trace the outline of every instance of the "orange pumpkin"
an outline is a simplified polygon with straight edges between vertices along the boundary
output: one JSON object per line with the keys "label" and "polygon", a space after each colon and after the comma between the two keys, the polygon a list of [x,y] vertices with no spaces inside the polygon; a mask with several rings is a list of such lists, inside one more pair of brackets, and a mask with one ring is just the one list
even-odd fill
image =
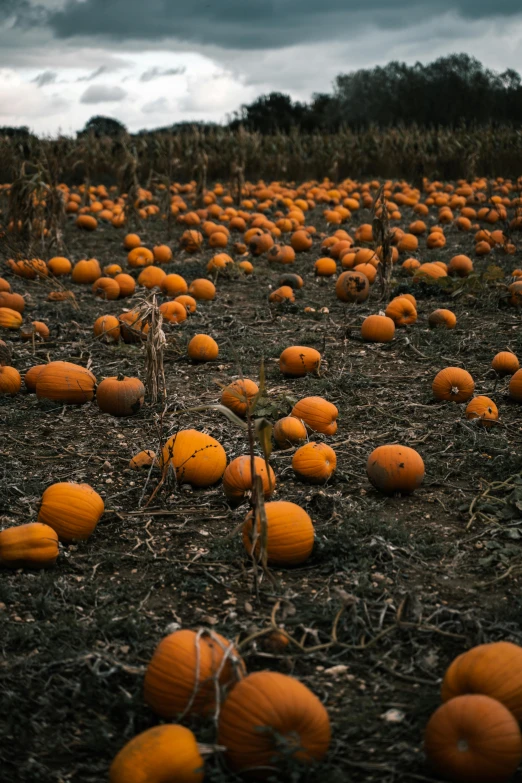
{"label": "orange pumpkin", "polygon": [[179,302],[173,300],[163,303],[159,308],[165,322],[172,323],[183,323],[187,318],[187,309]]}
{"label": "orange pumpkin", "polygon": [[490,422],[497,421],[499,416],[497,407],[491,399],[485,396],[477,396],[470,401],[467,406],[465,411],[465,415],[468,420],[479,419],[483,426],[489,427],[493,425]]}
{"label": "orange pumpkin", "polygon": [[4,292],[0,292],[0,308],[9,308],[23,314],[25,307],[25,301],[23,297],[19,294],[15,293]]}
{"label": "orange pumpkin", "polygon": [[106,378],[98,385],[96,393],[96,400],[101,411],[117,417],[133,415],[139,411],[144,402],[145,388],[140,379],[125,376],[121,374],[117,376]]}
{"label": "orange pumpkin", "polygon": [[[272,501],[265,504],[264,509],[266,517],[266,552],[268,562],[276,566],[291,566],[298,565],[306,561],[312,552],[314,541],[314,530],[312,522],[308,514],[300,507],[293,503],[285,501]],[[258,557],[260,553],[260,539],[264,535],[261,523],[256,515],[255,525],[252,521],[252,511],[247,516],[243,525],[242,536],[243,544],[248,554]]]}
{"label": "orange pumpkin", "polygon": [[436,376],[432,384],[432,389],[435,399],[458,402],[464,402],[468,400],[472,397],[475,385],[472,376],[466,371],[457,367],[449,367],[440,371]]}
{"label": "orange pumpkin", "polygon": [[167,464],[172,465],[179,485],[185,483],[197,487],[207,487],[216,483],[222,476],[225,470],[227,460],[225,451],[218,441],[206,434],[193,429],[179,431],[168,439],[162,449],[162,465],[164,469]]}
{"label": "orange pumpkin", "polygon": [[277,767],[289,758],[305,766],[323,759],[329,748],[331,733],[328,713],[317,697],[304,685],[296,679],[277,672],[259,671],[249,675],[238,683],[221,708],[218,723],[218,743],[226,748],[225,754],[228,764],[237,773],[258,771],[263,778],[277,772]]}
{"label": "orange pumpkin", "polygon": [[508,286],[508,290],[509,294],[508,302],[511,306],[518,307],[522,306],[522,281],[515,281]]}
{"label": "orange pumpkin", "polygon": [[[250,456],[240,456],[231,461],[227,467],[223,475],[223,486],[224,492],[227,498],[231,503],[236,504],[242,503],[245,499],[246,495],[252,490],[252,483],[251,460]],[[275,475],[271,467],[268,467],[268,474],[265,460],[261,457],[255,455],[254,460],[255,468],[255,475],[260,477],[262,481],[264,498],[268,499],[273,492],[276,484]]]}
{"label": "orange pumpkin", "polygon": [[152,265],[154,261],[153,253],[148,248],[142,247],[135,247],[128,253],[127,260],[130,267],[135,268]]}
{"label": "orange pumpkin", "polygon": [[164,294],[173,297],[187,293],[188,287],[184,278],[177,274],[169,274],[164,277],[161,283],[161,288]]}
{"label": "orange pumpkin", "polygon": [[48,525],[56,531],[60,540],[66,542],[74,540],[85,540],[93,533],[104,511],[104,502],[98,493],[88,484],[80,484],[72,482],[60,482],[49,486],[43,493],[37,521]]}
{"label": "orange pumpkin", "polygon": [[279,366],[282,373],[287,376],[292,377],[302,377],[309,373],[316,372],[320,369],[321,357],[319,352],[312,348],[300,346],[290,346],[281,353],[279,360]]}
{"label": "orange pumpkin", "polygon": [[164,281],[167,276],[165,272],[159,267],[151,265],[152,266],[145,267],[140,273],[137,279],[138,284],[147,288],[147,289],[151,289],[155,287],[161,288]]}
{"label": "orange pumpkin", "polygon": [[522,759],[522,738],[518,724],[514,717],[501,703],[485,695],[474,694],[455,697],[438,708],[430,719],[426,727],[424,749],[429,760],[438,773],[450,780],[466,783],[503,783],[511,779]]}
{"label": "orange pumpkin", "polygon": [[177,781],[181,783],[202,783],[204,776],[204,762],[199,750],[195,736],[190,730],[180,725],[167,724],[151,728],[134,737],[121,749],[112,762],[109,773],[109,783],[164,783],[164,781]]}
{"label": "orange pumpkin", "polygon": [[415,323],[417,319],[417,313],[416,308],[406,296],[398,296],[391,300],[386,309],[385,314],[387,317],[392,319],[396,326],[405,326]]}
{"label": "orange pumpkin", "polygon": [[320,443],[310,442],[298,448],[293,457],[292,462],[292,467],[298,476],[307,480],[311,483],[321,483],[327,480],[332,475],[336,468],[337,460],[335,451],[331,447],[324,443]]}
{"label": "orange pumpkin", "polygon": [[501,376],[514,374],[520,367],[519,361],[516,355],[509,351],[503,351],[496,354],[492,361],[492,368]]}
{"label": "orange pumpkin", "polygon": [[58,541],[58,536],[54,529],[45,524],[37,522],[4,529],[0,533],[0,565],[12,568],[16,568],[25,566],[35,568],[44,568],[54,565],[59,554]]}
{"label": "orange pumpkin", "polygon": [[46,365],[42,364],[40,365],[36,365],[30,368],[25,374],[24,378],[24,382],[26,387],[29,392],[35,392],[37,379],[40,373]]}
{"label": "orange pumpkin", "polygon": [[301,420],[292,416],[289,416],[279,419],[274,426],[273,433],[275,441],[280,448],[287,448],[294,445],[298,445],[306,440],[307,436],[307,431],[305,426]]}
{"label": "orange pumpkin", "polygon": [[129,467],[134,470],[138,470],[144,467],[150,468],[151,464],[157,464],[156,455],[155,451],[149,450],[142,450],[132,457],[129,463]]}
{"label": "orange pumpkin", "polygon": [[249,379],[237,380],[227,386],[223,391],[221,397],[221,404],[227,407],[239,416],[246,416],[247,410],[251,405],[254,399],[258,395],[259,391],[257,384]]}
{"label": "orange pumpkin", "polygon": [[51,273],[56,276],[61,276],[66,275],[70,273],[72,269],[72,265],[69,259],[62,257],[57,256],[50,259],[47,263],[48,268]]}
{"label": "orange pumpkin", "polygon": [[118,342],[120,338],[120,323],[116,317],[111,315],[104,315],[106,316],[101,316],[94,322],[93,329],[94,335],[106,342]]}
{"label": "orange pumpkin", "polygon": [[38,376],[36,387],[36,393],[38,398],[58,401],[67,404],[81,404],[93,399],[96,380],[95,376],[87,369],[69,362],[55,361],[47,364]]}
{"label": "orange pumpkin", "polygon": [[4,365],[0,365],[0,395],[4,395],[14,396],[21,390],[21,376],[17,369],[11,366]]}
{"label": "orange pumpkin", "polygon": [[192,313],[196,312],[197,308],[197,303],[194,298],[187,294],[182,294],[175,297],[174,301],[180,303],[186,309],[187,313]]}
{"label": "orange pumpkin", "polygon": [[309,250],[312,246],[313,240],[309,233],[305,230],[301,230],[301,229],[294,232],[291,237],[290,242],[291,246],[295,252],[305,252]]}
{"label": "orange pumpkin", "polygon": [[193,281],[188,288],[188,292],[195,300],[214,300],[216,293],[216,287],[211,281],[203,278],[200,278]]}
{"label": "orange pumpkin", "polygon": [[449,329],[455,328],[457,321],[455,314],[451,311],[446,309],[437,309],[431,313],[428,318],[428,323],[431,328],[442,327]]}
{"label": "orange pumpkin", "polygon": [[346,271],[341,274],[337,280],[335,288],[336,295],[339,300],[343,302],[360,303],[366,300],[369,294],[369,282],[367,277],[360,272],[352,271]]}
{"label": "orange pumpkin", "polygon": [[361,336],[366,341],[378,343],[387,343],[393,340],[395,329],[395,324],[394,320],[386,315],[369,315],[363,322],[361,326]]}
{"label": "orange pumpkin", "polygon": [[332,258],[324,257],[317,260],[314,265],[315,274],[319,276],[329,277],[336,274],[337,270],[337,266],[336,261]]}
{"label": "orange pumpkin", "polygon": [[11,292],[11,287],[10,283],[6,280],[4,278],[0,277],[0,292]]}
{"label": "orange pumpkin", "polygon": [[16,330],[14,329],[19,329],[22,324],[22,315],[17,311],[7,307],[0,307],[0,328],[9,329]]}
{"label": "orange pumpkin", "polygon": [[107,300],[115,300],[119,298],[120,294],[120,288],[118,283],[115,279],[108,277],[99,277],[92,286],[93,293],[100,298]]}
{"label": "orange pumpkin", "polygon": [[181,714],[205,715],[214,710],[216,699],[216,684],[223,692],[232,688],[245,672],[244,664],[231,643],[220,635],[182,629],[168,635],[158,645],[147,667],[144,680],[144,700],[161,717],[170,719]]}
{"label": "orange pumpkin", "polygon": [[293,290],[290,286],[282,286],[272,291],[268,298],[270,302],[278,303],[289,302],[295,302],[295,296]]}
{"label": "orange pumpkin", "polygon": [[337,430],[337,424],[338,410],[336,406],[321,397],[313,396],[301,399],[292,410],[291,415],[301,420],[308,426],[310,430],[328,435],[333,435]]}
{"label": "orange pumpkin", "polygon": [[81,284],[91,284],[101,277],[101,269],[99,263],[96,259],[84,259],[77,262],[74,266],[72,272],[72,278],[73,282]]}
{"label": "orange pumpkin", "polygon": [[97,220],[93,216],[82,214],[77,217],[76,222],[76,226],[81,229],[91,231],[96,229],[98,224]]}
{"label": "orange pumpkin", "polygon": [[130,296],[134,293],[135,289],[135,282],[133,278],[129,275],[125,273],[120,273],[115,276],[114,280],[119,284],[120,290],[120,298],[124,298]]}
{"label": "orange pumpkin", "polygon": [[135,248],[140,247],[142,243],[140,238],[137,234],[129,233],[124,237],[123,242],[123,248],[129,251]]}
{"label": "orange pumpkin", "polygon": [[219,349],[218,345],[214,339],[208,335],[204,334],[196,334],[190,341],[187,348],[188,356],[194,361],[203,362],[215,360],[219,353]]}
{"label": "orange pumpkin", "polygon": [[448,268],[449,274],[453,274],[462,277],[468,276],[473,270],[473,263],[471,259],[464,255],[455,255],[450,261]]}
{"label": "orange pumpkin", "polygon": [[172,252],[171,248],[167,245],[159,245],[154,247],[153,248],[153,253],[154,261],[159,264],[164,264],[169,263],[172,259]]}
{"label": "orange pumpkin", "polygon": [[369,480],[376,489],[386,494],[392,494],[396,492],[411,493],[420,486],[424,478],[425,472],[424,462],[418,452],[411,448],[399,445],[384,445],[375,449],[368,458],[366,469]]}

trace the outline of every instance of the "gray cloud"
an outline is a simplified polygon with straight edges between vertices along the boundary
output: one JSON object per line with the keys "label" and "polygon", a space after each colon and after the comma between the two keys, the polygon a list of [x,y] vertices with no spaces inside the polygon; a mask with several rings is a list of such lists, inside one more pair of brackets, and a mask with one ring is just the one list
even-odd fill
{"label": "gray cloud", "polygon": [[143,105],[141,111],[145,114],[153,113],[162,111],[163,112],[170,110],[169,102],[165,97],[161,97],[153,101],[147,103]]}
{"label": "gray cloud", "polygon": [[39,87],[42,87],[56,82],[58,74],[54,71],[46,70],[36,76],[32,81],[34,83]]}
{"label": "gray cloud", "polygon": [[67,0],[63,9],[49,14],[48,22],[58,37],[94,36],[116,40],[155,40],[169,37],[194,45],[214,45],[231,49],[276,49],[297,43],[344,38],[355,27],[365,26],[402,28],[416,22],[437,17],[446,12],[452,12],[471,20],[517,15],[521,13],[520,0],[497,0],[494,4],[487,0],[398,0],[394,5],[388,0],[368,0],[363,4],[358,0],[268,0],[262,2],[250,0],[229,0],[225,3],[216,3],[211,0],[193,0],[189,3],[160,0],[149,0],[146,6],[139,0]]}
{"label": "gray cloud", "polygon": [[105,102],[118,102],[123,100],[127,95],[126,91],[117,86],[95,85],[91,85],[85,90],[80,99],[80,103],[87,104],[95,104]]}
{"label": "gray cloud", "polygon": [[162,77],[166,76],[183,75],[186,71],[185,67],[181,66],[181,67],[170,68],[164,69],[157,67],[152,67],[143,72],[140,77],[140,81],[144,82],[148,82],[156,79]]}

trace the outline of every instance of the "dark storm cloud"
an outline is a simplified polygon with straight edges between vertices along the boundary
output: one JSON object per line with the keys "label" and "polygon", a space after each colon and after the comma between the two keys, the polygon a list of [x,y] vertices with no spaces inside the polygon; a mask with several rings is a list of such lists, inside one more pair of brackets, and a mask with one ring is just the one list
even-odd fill
{"label": "dark storm cloud", "polygon": [[42,87],[56,82],[58,74],[54,71],[47,70],[37,75],[32,81],[34,83],[39,87]]}
{"label": "dark storm cloud", "polygon": [[183,75],[186,71],[186,67],[179,67],[163,69],[158,67],[151,67],[142,73],[140,77],[140,82],[148,82],[156,79],[161,77],[179,75]]}
{"label": "dark storm cloud", "polygon": [[273,49],[308,41],[350,38],[354,27],[370,25],[383,28],[409,26],[412,22],[426,21],[450,10],[469,20],[507,17],[522,13],[520,0],[445,0],[397,0],[393,4],[388,0],[316,0],[224,0],[218,3],[214,0],[150,0],[145,4],[140,0],[67,0],[64,9],[49,14],[48,21],[55,34],[61,38],[92,36],[117,40],[139,39],[154,40],[170,37],[191,45],[212,45],[227,48]]}

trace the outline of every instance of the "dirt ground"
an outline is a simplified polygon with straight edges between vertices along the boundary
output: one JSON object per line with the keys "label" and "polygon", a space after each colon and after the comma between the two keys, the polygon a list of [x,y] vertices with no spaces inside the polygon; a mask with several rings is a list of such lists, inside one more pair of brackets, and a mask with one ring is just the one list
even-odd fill
{"label": "dirt ground", "polygon": [[[214,302],[203,302],[182,326],[166,326],[168,344],[165,355],[168,407],[161,432],[160,405],[146,404],[135,417],[117,419],[100,412],[96,403],[65,408],[24,393],[0,400],[0,525],[9,526],[36,520],[41,495],[50,483],[67,480],[88,482],[104,497],[106,511],[90,540],[63,548],[56,566],[48,571],[0,572],[0,778],[11,783],[98,783],[106,778],[111,759],[130,738],[159,721],[142,698],[143,671],[161,637],[179,627],[209,627],[238,642],[249,671],[268,668],[297,676],[324,702],[332,722],[333,743],[325,763],[308,773],[293,768],[280,780],[390,783],[437,780],[422,755],[423,728],[439,702],[440,680],[451,659],[474,644],[501,639],[522,643],[522,450],[521,408],[507,398],[508,379],[497,379],[489,367],[494,353],[509,348],[522,357],[520,313],[503,305],[500,288],[483,273],[494,263],[508,273],[522,262],[522,253],[475,260],[475,275],[446,287],[413,284],[398,273],[395,289],[415,292],[419,321],[386,345],[363,344],[358,330],[364,316],[384,309],[375,286],[365,305],[348,307],[335,300],[334,281],[314,278],[313,262],[322,255],[318,238],[309,253],[299,254],[293,268],[306,282],[291,306],[268,305],[267,295],[285,269],[254,258],[254,277],[220,276]],[[139,449],[154,448],[177,426],[203,428],[223,444],[229,459],[249,452],[244,432],[216,411],[176,414],[181,409],[219,401],[220,387],[241,375],[258,380],[262,355],[266,363],[267,393],[258,413],[275,422],[302,396],[323,395],[340,409],[337,435],[324,439],[337,451],[338,470],[325,487],[298,482],[291,469],[292,450],[274,450],[272,461],[278,484],[274,498],[295,501],[310,513],[317,533],[313,557],[299,569],[273,570],[255,596],[252,570],[236,530],[249,507],[229,508],[220,485],[204,491],[167,486],[144,508],[160,476],[130,471],[128,461]],[[141,345],[106,346],[92,337],[95,317],[128,309],[136,299],[102,303],[88,287],[68,283],[80,306],[46,301],[49,288],[42,283],[18,280],[4,266],[0,271],[27,300],[26,315],[49,324],[52,336],[34,349],[11,332],[13,363],[21,372],[50,358],[88,364],[98,379],[121,372],[143,377],[144,353]],[[427,465],[423,486],[411,496],[383,497],[369,485],[365,469],[367,457],[376,446],[394,441],[417,449]],[[446,365],[464,366],[476,381],[476,393],[490,395],[500,410],[500,425],[485,430],[464,419],[464,405],[434,402],[430,392],[434,375]],[[81,233],[71,220],[65,235],[69,257],[125,264],[124,230],[102,225],[92,234]],[[314,346],[324,355],[321,376],[284,380],[277,365],[281,350],[292,344]],[[203,276],[212,249],[191,258],[178,250],[178,226],[171,241],[175,260],[165,270],[182,274],[188,281]],[[185,355],[188,340],[199,331],[213,335],[221,349],[216,362],[194,366]],[[444,250],[419,252],[420,259],[449,261],[458,251],[473,256],[473,236],[449,227]],[[292,645],[278,651],[264,637],[248,638],[273,622],[311,651]],[[426,318],[437,306],[452,308],[459,320],[454,331],[429,331]],[[148,245],[167,241],[164,221],[151,217],[138,232]],[[207,781],[233,781],[217,756],[207,761]],[[211,720],[188,722],[204,743],[215,739]],[[306,219],[330,234],[319,209]],[[306,306],[330,308],[324,316],[303,313]],[[363,209],[345,228],[370,220]],[[405,207],[402,225],[415,216]]]}

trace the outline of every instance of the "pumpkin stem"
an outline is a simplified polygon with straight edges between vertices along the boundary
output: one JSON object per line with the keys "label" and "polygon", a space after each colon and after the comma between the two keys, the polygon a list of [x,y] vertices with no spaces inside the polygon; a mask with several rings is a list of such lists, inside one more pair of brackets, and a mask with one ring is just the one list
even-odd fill
{"label": "pumpkin stem", "polygon": [[459,394],[459,388],[455,386],[452,386],[451,391],[452,396],[455,396]]}
{"label": "pumpkin stem", "polygon": [[121,372],[119,372],[117,376],[117,380],[119,381],[123,381],[125,378],[124,374]]}

